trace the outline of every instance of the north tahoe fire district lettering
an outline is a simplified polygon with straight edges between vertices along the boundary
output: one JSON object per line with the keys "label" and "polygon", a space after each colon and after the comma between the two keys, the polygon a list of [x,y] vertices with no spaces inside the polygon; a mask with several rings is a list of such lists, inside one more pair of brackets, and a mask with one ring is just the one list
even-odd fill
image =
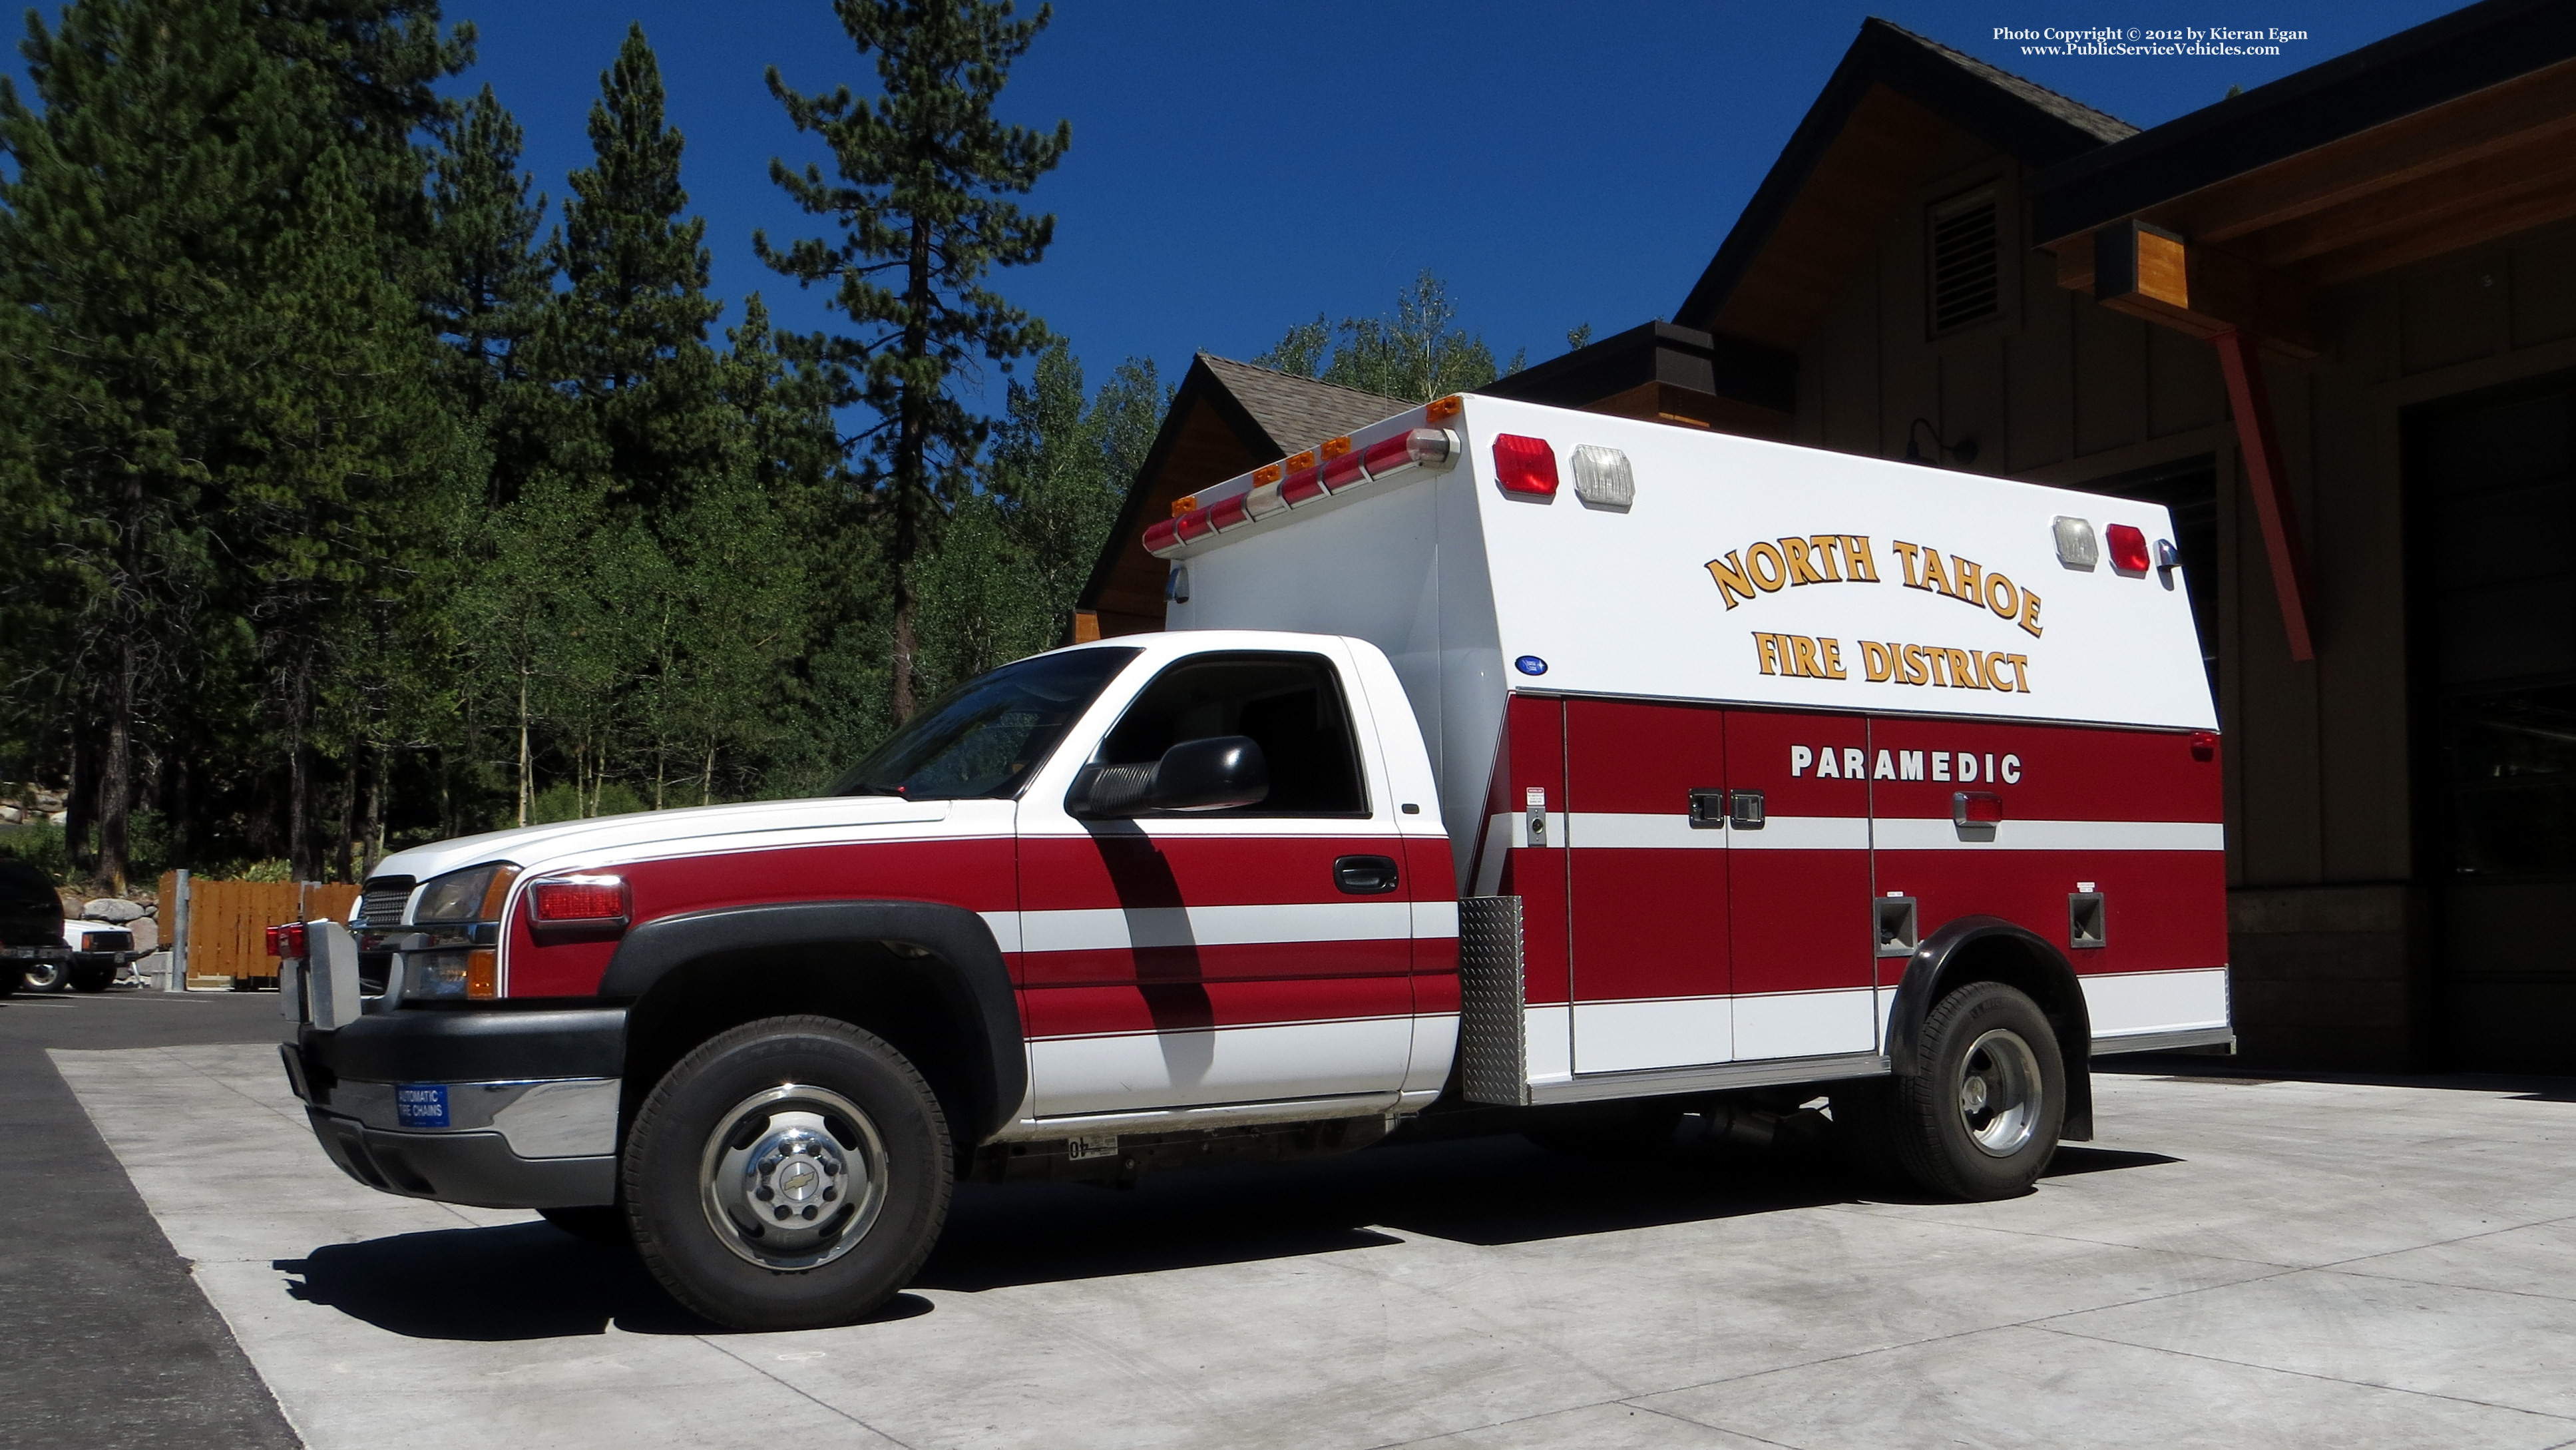
{"label": "north tahoe fire district lettering", "polygon": [[[1787,588],[1815,584],[1880,582],[1868,536],[1819,534],[1758,541],[1705,563],[1727,610]],[[2041,596],[1999,572],[1988,572],[1972,560],[1907,541],[1892,540],[1890,546],[1900,558],[1905,587],[1936,593],[2013,622],[2034,638],[2043,636]],[[1821,678],[1843,678],[1839,673],[1823,672]]]}
{"label": "north tahoe fire district lettering", "polygon": [[1873,583],[1880,581],[1866,536],[1820,534],[1760,541],[1705,564],[1722,593],[1726,608],[1787,587],[1840,582]]}
{"label": "north tahoe fire district lettering", "polygon": [[[1908,685],[2030,693],[2029,660],[2026,654],[1865,640],[1859,642],[1859,660],[1865,681]],[[1752,631],[1760,674],[1845,681],[1850,675],[1840,639]]]}

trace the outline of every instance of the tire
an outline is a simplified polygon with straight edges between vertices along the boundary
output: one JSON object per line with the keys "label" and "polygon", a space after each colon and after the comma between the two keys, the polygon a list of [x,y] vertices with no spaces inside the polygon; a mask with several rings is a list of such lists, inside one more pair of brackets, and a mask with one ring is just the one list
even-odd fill
{"label": "tire", "polygon": [[1974,982],[1943,998],[1926,1018],[1916,1047],[1917,1072],[1899,1077],[1887,1088],[1885,1135],[1906,1175],[1930,1192],[1971,1202],[2001,1199],[2025,1193],[2049,1164],[2057,1146],[2067,1098],[2061,1055],[2048,1019],[2026,994],[1998,982]]}
{"label": "tire", "polygon": [[24,986],[31,991],[61,991],[70,972],[69,963],[57,960],[40,962],[26,967],[21,974]]}
{"label": "tire", "polygon": [[1567,1110],[1523,1131],[1524,1138],[1546,1152],[1584,1158],[1603,1159],[1639,1156],[1668,1145],[1684,1113],[1684,1105],[1677,1101],[1640,1100]]}
{"label": "tire", "polygon": [[0,966],[0,998],[11,996],[25,983],[23,971]]}
{"label": "tire", "polygon": [[585,1242],[607,1247],[625,1247],[631,1243],[627,1220],[622,1208],[612,1205],[540,1208],[541,1218],[554,1227]]}
{"label": "tire", "polygon": [[643,1261],[675,1299],[709,1320],[743,1330],[794,1330],[847,1323],[874,1312],[904,1287],[929,1253],[943,1223],[951,1192],[952,1156],[945,1116],[919,1071],[883,1039],[843,1022],[814,1015],[762,1019],[724,1032],[690,1052],[659,1081],[638,1111],[621,1166],[628,1227]]}
{"label": "tire", "polygon": [[69,969],[67,977],[69,988],[84,993],[104,993],[112,985],[117,974],[117,968],[113,963],[101,965],[95,964],[76,964]]}

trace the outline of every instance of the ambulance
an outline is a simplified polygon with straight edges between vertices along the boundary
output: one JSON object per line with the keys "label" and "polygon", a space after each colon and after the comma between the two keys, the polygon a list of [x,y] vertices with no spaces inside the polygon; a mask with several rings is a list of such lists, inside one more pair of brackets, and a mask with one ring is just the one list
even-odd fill
{"label": "ambulance", "polygon": [[2231,1045],[2218,725],[2169,516],[2150,504],[1474,395],[1439,400],[1187,497],[1142,540],[1168,567],[1168,629],[1081,644],[1009,664],[930,703],[823,797],[608,817],[447,841],[389,856],[350,921],[280,927],[289,1075],[326,1153],[353,1178],[395,1194],[538,1211],[570,1231],[629,1242],[681,1303],[745,1329],[846,1323],[897,1293],[932,1248],[955,1181],[1130,1180],[1144,1171],[1346,1152],[1401,1135],[1514,1131],[1563,1151],[1649,1151],[1688,1113],[1758,1126],[1806,1107],[1856,1154],[1941,1195],[1984,1200],[2029,1192],[2061,1140],[2091,1137],[2094,1055]]}

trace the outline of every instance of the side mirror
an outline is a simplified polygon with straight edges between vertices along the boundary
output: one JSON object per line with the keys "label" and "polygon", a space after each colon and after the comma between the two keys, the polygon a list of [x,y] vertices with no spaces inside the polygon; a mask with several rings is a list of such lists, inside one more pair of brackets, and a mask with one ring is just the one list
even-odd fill
{"label": "side mirror", "polygon": [[1154,784],[1144,804],[1156,810],[1209,811],[1253,805],[1265,800],[1270,790],[1265,756],[1257,741],[1243,735],[1202,739],[1174,745],[1164,753],[1155,770]]}
{"label": "side mirror", "polygon": [[1256,804],[1267,798],[1269,790],[1266,761],[1258,743],[1248,737],[1234,736],[1189,741],[1169,748],[1157,763],[1086,767],[1078,777],[1066,803],[1069,814],[1085,819],[1118,819],[1149,811],[1209,811]]}

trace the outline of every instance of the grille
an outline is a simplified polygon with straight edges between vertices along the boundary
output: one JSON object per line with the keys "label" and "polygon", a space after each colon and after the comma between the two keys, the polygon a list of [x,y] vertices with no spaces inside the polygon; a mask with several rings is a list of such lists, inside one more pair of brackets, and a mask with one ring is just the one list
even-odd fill
{"label": "grille", "polygon": [[367,882],[362,895],[357,925],[371,927],[380,927],[398,924],[409,896],[417,884],[415,878],[405,876],[376,877]]}
{"label": "grille", "polygon": [[1467,897],[1459,902],[1459,952],[1461,987],[1462,1089],[1467,1100],[1487,1104],[1524,1105],[1528,1102],[1524,1027],[1524,967],[1521,900],[1518,896]]}
{"label": "grille", "polygon": [[1938,335],[1996,316],[2000,311],[2000,277],[1996,202],[1989,196],[1951,204],[1935,212],[1931,222],[1931,331]]}
{"label": "grille", "polygon": [[133,937],[129,931],[103,931],[87,933],[81,944],[81,949],[96,952],[128,951],[133,948]]}

